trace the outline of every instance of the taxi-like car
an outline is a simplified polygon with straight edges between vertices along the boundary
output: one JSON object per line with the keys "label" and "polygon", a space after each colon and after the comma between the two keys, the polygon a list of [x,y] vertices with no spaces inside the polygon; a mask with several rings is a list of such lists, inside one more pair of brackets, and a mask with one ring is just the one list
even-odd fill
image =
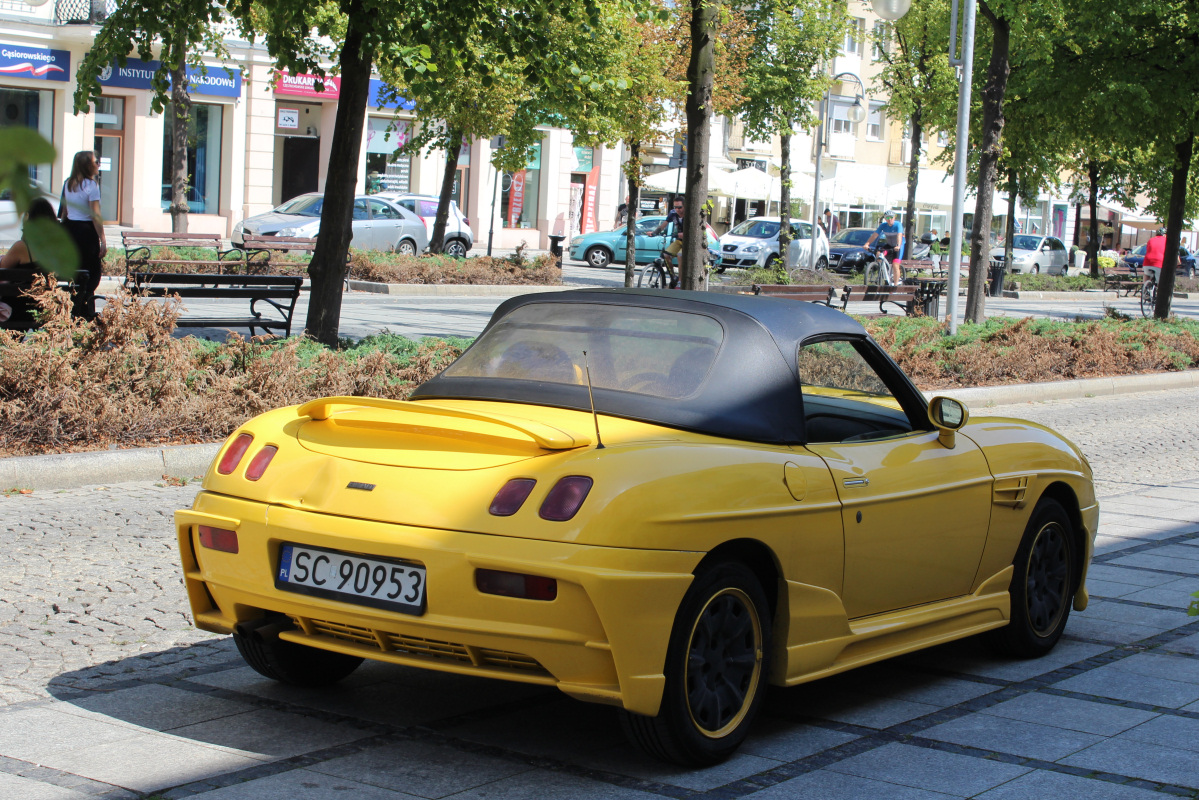
{"label": "taxi-like car", "polygon": [[243,424],[223,445],[192,508],[175,513],[186,587],[197,626],[231,635],[248,664],[268,678],[312,687],[340,680],[366,659],[556,687],[572,697],[621,708],[631,739],[658,757],[683,764],[711,764],[729,756],[745,738],[768,685],[791,686],[966,636],[987,633],[1007,652],[1024,657],[1046,653],[1059,641],[1071,610],[1086,607],[1085,577],[1099,517],[1090,467],[1075,445],[1043,426],[1012,419],[974,417],[955,399],[926,399],[856,321],[827,307],[776,298],[656,290],[582,290],[517,297],[502,303],[477,342],[406,401],[331,396],[268,412]]}

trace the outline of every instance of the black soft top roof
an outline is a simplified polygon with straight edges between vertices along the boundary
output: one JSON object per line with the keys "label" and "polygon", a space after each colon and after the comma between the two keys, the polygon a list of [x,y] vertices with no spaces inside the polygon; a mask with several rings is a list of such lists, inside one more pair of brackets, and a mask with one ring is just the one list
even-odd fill
{"label": "black soft top roof", "polygon": [[[595,408],[600,413],[650,422],[726,438],[777,444],[796,444],[804,442],[804,426],[796,357],[800,343],[814,335],[831,334],[866,337],[865,328],[843,313],[817,304],[777,298],[700,292],[639,289],[590,289],[517,296],[499,305],[479,339],[514,309],[535,304],[562,304],[577,303],[637,306],[704,314],[720,322],[726,334],[706,380],[696,394],[683,401],[597,387],[594,392]],[[535,381],[469,377],[448,377],[443,373],[420,386],[413,394],[413,399],[450,398],[483,399],[590,410],[587,386]]]}

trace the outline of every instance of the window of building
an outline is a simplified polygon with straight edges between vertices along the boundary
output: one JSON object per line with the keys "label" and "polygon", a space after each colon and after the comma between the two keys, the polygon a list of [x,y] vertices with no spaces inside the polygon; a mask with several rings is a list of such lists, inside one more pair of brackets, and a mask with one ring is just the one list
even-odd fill
{"label": "window of building", "polygon": [[[187,140],[187,166],[189,181],[188,199],[190,212],[200,214],[215,214],[219,212],[220,182],[222,167],[222,136],[223,108],[219,105],[193,103],[191,110]],[[162,209],[168,209],[171,202],[171,159],[173,135],[172,130],[173,106],[168,103],[163,113],[164,127],[162,169]]]}
{"label": "window of building", "polygon": [[501,200],[501,214],[503,226],[507,228],[537,228],[539,208],[539,190],[541,166],[541,143],[537,143],[525,169],[512,173],[504,173]]}
{"label": "window of building", "polygon": [[[0,126],[22,126],[36,130],[46,139],[53,142],[53,130],[54,114],[53,91],[7,87],[0,87]],[[51,164],[29,166],[29,177],[45,189],[50,190]]]}
{"label": "window of building", "polygon": [[939,131],[937,135],[936,140],[938,146],[943,147],[947,147],[949,139],[947,131]]}
{"label": "window of building", "polygon": [[850,121],[848,114],[854,102],[852,98],[834,97],[832,101],[832,124],[831,129],[834,134],[848,134],[857,137],[857,125]]}
{"label": "window of building", "polygon": [[854,55],[861,56],[864,37],[865,23],[864,19],[860,18],[852,18],[846,32],[842,50],[845,55]]}
{"label": "window of building", "polygon": [[881,104],[871,104],[867,117],[866,130],[867,139],[875,141],[882,141],[885,122]]}
{"label": "window of building", "polygon": [[874,23],[872,31],[872,57],[874,61],[882,61],[888,51],[890,42],[890,30],[886,22],[879,20]]}
{"label": "window of building", "polygon": [[366,142],[366,173],[360,185],[366,186],[368,193],[383,192],[410,192],[411,156],[397,156],[395,152],[409,140],[409,122],[405,120],[395,120],[390,117],[369,117],[367,121]]}

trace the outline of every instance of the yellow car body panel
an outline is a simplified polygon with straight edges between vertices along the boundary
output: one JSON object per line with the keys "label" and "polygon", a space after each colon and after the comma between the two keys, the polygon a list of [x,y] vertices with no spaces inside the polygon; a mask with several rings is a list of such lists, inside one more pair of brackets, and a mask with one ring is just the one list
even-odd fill
{"label": "yellow car body panel", "polygon": [[[653,716],[662,700],[666,651],[680,603],[703,558],[721,548],[753,546],[768,554],[777,575],[772,683],[790,685],[1003,625],[1009,617],[1008,592],[1013,556],[1038,493],[1061,483],[1077,494],[1090,553],[1098,512],[1082,460],[1060,438],[1026,422],[991,419],[970,421],[949,450],[936,431],[919,431],[895,439],[803,446],[752,444],[576,410],[476,400],[407,403],[394,409],[340,398],[307,406],[317,420],[293,406],[258,416],[234,433],[254,436],[248,455],[228,476],[211,467],[192,509],[176,512],[176,526],[189,598],[198,626],[222,634],[269,611],[287,614],[297,627],[280,638],[394,663],[557,686],[571,696]],[[278,589],[274,579],[283,542],[421,563],[428,571],[427,605],[422,614],[407,614]],[[556,578],[559,594],[550,602],[483,594],[474,585],[478,568]],[[570,475],[586,475],[595,483],[577,516],[565,523],[543,520],[537,512],[551,486]],[[537,480],[531,494],[515,515],[497,516],[487,511],[498,490],[514,477]],[[238,553],[211,550],[198,543],[201,524],[237,531]],[[249,458],[267,443],[279,449],[261,480],[244,477]],[[1026,480],[1022,505],[1011,506],[1013,481]],[[593,443],[597,422],[603,449]]]}

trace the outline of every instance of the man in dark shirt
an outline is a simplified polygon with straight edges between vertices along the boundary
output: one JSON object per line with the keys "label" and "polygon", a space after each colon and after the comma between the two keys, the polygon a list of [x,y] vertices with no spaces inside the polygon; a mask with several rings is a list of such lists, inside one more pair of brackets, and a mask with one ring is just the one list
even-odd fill
{"label": "man in dark shirt", "polygon": [[673,260],[681,251],[683,244],[683,226],[684,206],[683,197],[675,197],[673,201],[673,207],[664,221],[655,228],[651,235],[656,236],[661,235],[673,222],[672,240],[665,250],[665,261],[667,269],[671,276],[671,288],[677,287],[677,279],[673,264]]}

